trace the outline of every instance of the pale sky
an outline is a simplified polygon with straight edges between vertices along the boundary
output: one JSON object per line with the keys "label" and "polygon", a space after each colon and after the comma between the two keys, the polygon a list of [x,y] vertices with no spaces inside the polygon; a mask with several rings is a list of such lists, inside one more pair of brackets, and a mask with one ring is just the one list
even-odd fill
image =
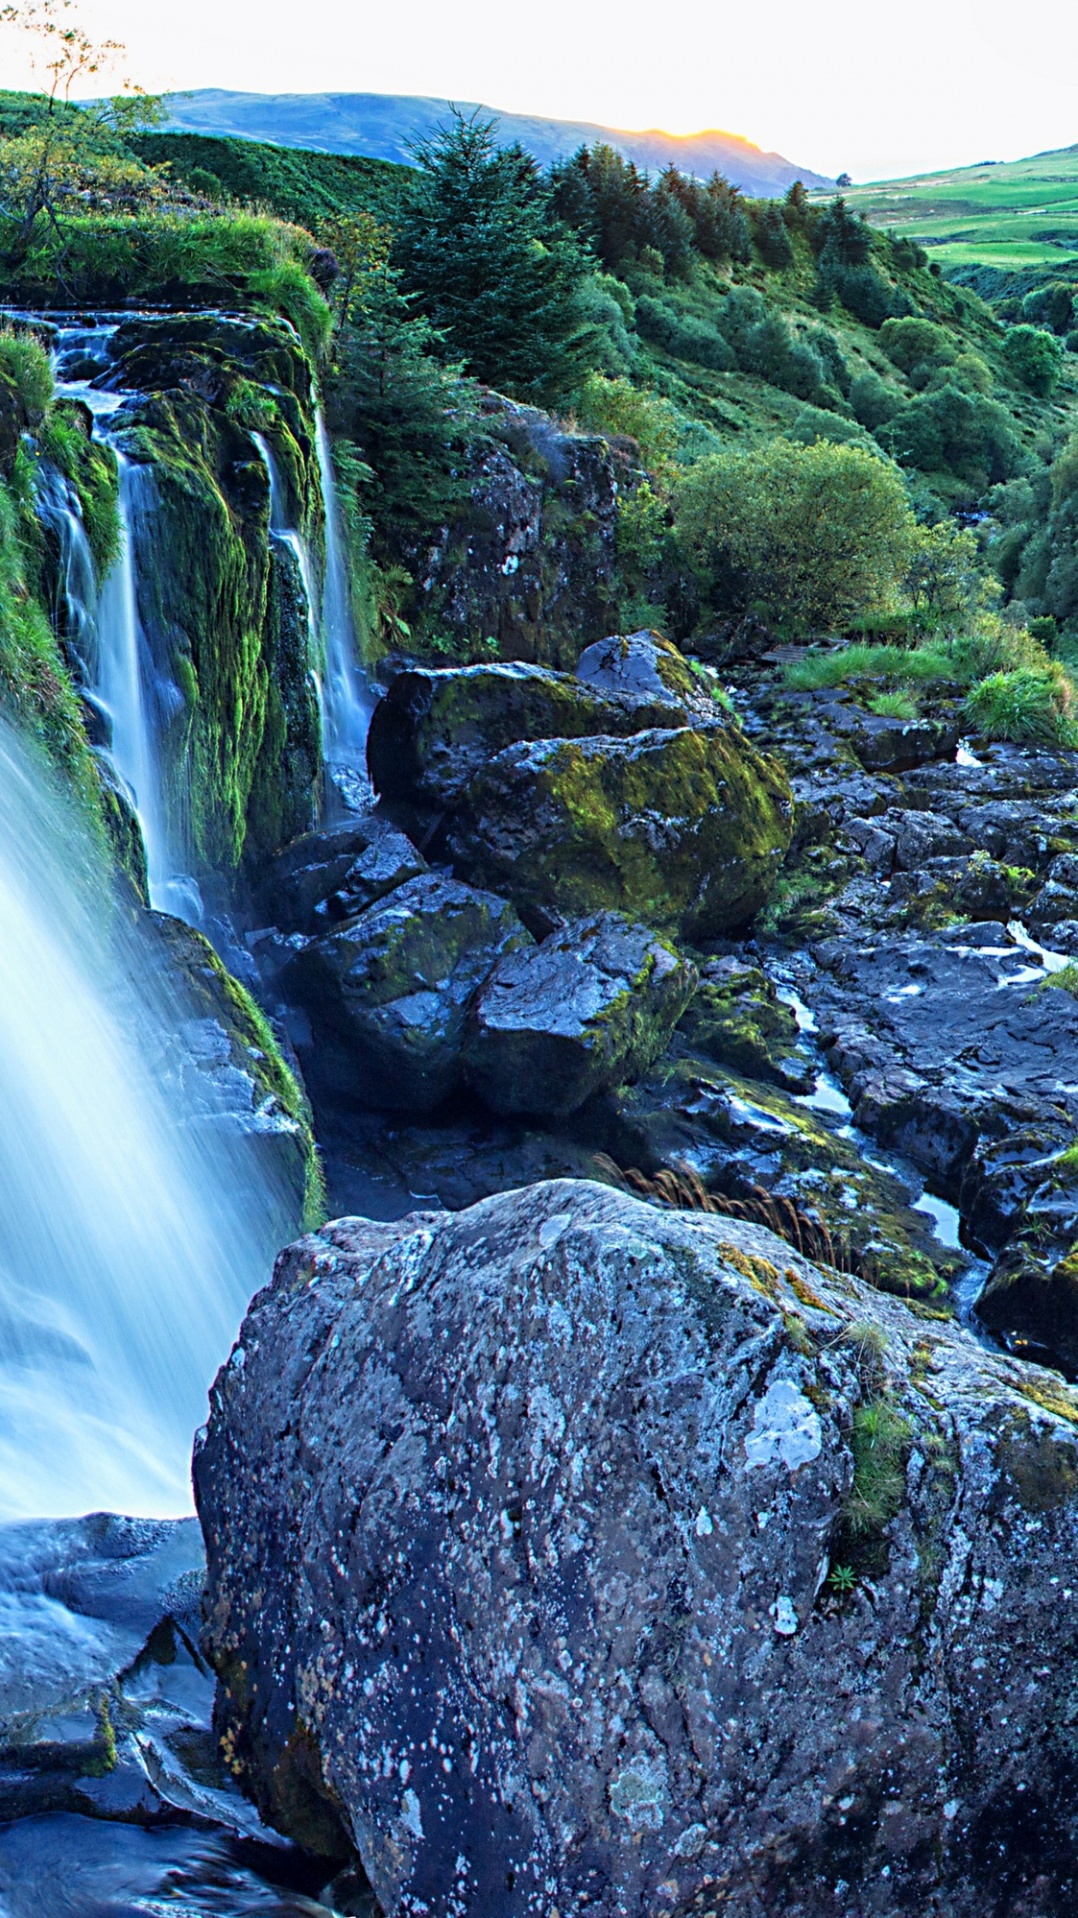
{"label": "pale sky", "polygon": [[[504,110],[683,133],[714,127],[732,131],[827,175],[849,170],[856,182],[1031,153],[1078,142],[1078,7],[1061,0],[902,0],[837,0],[823,9],[795,0],[685,0],[671,6],[642,0],[375,0],[113,0],[80,0],[79,14],[92,33],[125,43],[131,77],[153,91],[213,86],[259,92],[374,91],[477,100]],[[22,47],[10,31],[0,28],[0,85],[33,84]]]}

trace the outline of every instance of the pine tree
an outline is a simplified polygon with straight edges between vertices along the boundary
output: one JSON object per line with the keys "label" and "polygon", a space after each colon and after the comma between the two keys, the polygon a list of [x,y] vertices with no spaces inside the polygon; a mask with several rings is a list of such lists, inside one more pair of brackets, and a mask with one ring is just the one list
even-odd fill
{"label": "pine tree", "polygon": [[549,403],[569,395],[591,363],[594,329],[583,317],[577,296],[593,266],[577,239],[553,214],[550,191],[533,162],[519,147],[497,148],[492,123],[456,114],[451,124],[417,150],[420,177],[398,224],[395,251],[404,286],[441,336],[447,357],[463,362],[476,378],[517,398]]}

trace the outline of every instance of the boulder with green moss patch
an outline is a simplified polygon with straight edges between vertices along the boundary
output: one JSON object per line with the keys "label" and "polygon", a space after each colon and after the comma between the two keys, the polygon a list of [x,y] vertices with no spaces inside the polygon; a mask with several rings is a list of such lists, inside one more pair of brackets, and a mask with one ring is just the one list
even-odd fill
{"label": "boulder with green moss patch", "polygon": [[532,941],[507,901],[433,873],[417,876],[338,927],[300,946],[284,973],[286,988],[307,1013],[313,1034],[308,1070],[313,1088],[328,1096],[392,1110],[431,1110],[460,1085],[467,1016],[477,993],[499,959]]}
{"label": "boulder with green moss patch", "polygon": [[284,1254],[218,1377],[193,1471],[208,1553],[207,1651],[219,1674],[217,1725],[240,1783],[272,1822],[332,1857],[354,1847],[388,1918],[530,1918],[556,1910],[566,1918],[762,1918],[762,1914],[1046,1918],[1070,1911],[1078,1868],[1078,1817],[1073,1788],[1078,1527],[1078,1393],[1032,1366],[982,1350],[962,1328],[930,1321],[746,1222],[669,1213],[582,1180],[556,1180],[501,1194],[459,1213],[430,1210],[389,1224],[343,1219]]}
{"label": "boulder with green moss patch", "polygon": [[506,747],[471,781],[450,827],[448,842],[456,867],[472,881],[507,893],[527,919],[538,922],[599,910],[619,910],[652,926],[703,941],[751,919],[769,896],[792,836],[792,802],[787,776],[777,761],[757,751],[735,727],[715,723],[671,730],[650,729],[623,740],[612,736],[535,741]]}
{"label": "boulder with green moss patch", "polygon": [[647,727],[678,725],[685,716],[664,690],[618,688],[612,692],[579,684],[571,675],[555,673],[533,665],[504,663],[456,669],[411,669],[398,675],[373,714],[368,739],[368,764],[375,790],[389,800],[409,800],[443,807],[457,805],[469,783],[499,751],[518,742],[597,735],[629,736]]}
{"label": "boulder with green moss patch", "polygon": [[663,1049],[695,986],[696,970],[664,940],[616,914],[600,914],[588,920],[570,922],[536,947],[522,947],[500,960],[474,1003],[465,1055],[467,1081],[491,1108],[501,1113],[558,1116],[570,1114],[595,1092],[635,1077],[650,1066]]}

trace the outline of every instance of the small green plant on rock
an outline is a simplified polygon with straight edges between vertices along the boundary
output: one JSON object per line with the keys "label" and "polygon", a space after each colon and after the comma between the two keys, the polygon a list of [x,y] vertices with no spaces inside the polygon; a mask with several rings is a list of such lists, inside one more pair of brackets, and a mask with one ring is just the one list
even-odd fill
{"label": "small green plant on rock", "polygon": [[905,1466],[912,1439],[912,1424],[885,1395],[872,1402],[859,1406],[853,1416],[852,1447],[854,1458],[854,1480],[844,1511],[844,1527],[856,1538],[878,1536],[899,1511],[905,1486]]}

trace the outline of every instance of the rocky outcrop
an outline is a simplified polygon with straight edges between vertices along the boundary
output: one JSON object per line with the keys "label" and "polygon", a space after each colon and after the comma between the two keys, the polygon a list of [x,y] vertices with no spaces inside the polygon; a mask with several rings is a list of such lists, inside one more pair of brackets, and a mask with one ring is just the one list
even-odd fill
{"label": "rocky outcrop", "polygon": [[493,1111],[558,1117],[571,1113],[597,1092],[638,1077],[661,1053],[693,992],[696,970],[659,937],[615,914],[600,914],[588,920],[571,921],[536,947],[522,947],[499,961],[481,990],[472,1011],[464,1066],[469,1084]]}
{"label": "rocky outcrop", "polygon": [[1066,1909],[1078,1869],[1078,1828],[1071,1789],[1071,1596],[1065,1572],[1078,1546],[1078,1395],[1030,1366],[982,1351],[966,1334],[808,1263],[769,1233],[728,1220],[676,1217],[596,1186],[562,1181],[490,1200],[462,1215],[418,1214],[390,1226],[345,1220],[285,1253],[218,1379],[194,1471],[210,1579],[205,1645],[220,1674],[218,1729],[262,1814],[314,1846],[356,1845],[388,1918],[533,1914],[641,1918],[721,1910],[731,1918],[830,1918],[836,1912],[1037,1918]]}
{"label": "rocky outcrop", "polygon": [[594,689],[568,674],[554,673],[532,665],[499,663],[460,669],[412,668],[397,675],[373,713],[368,739],[368,764],[374,789],[387,800],[408,800],[441,808],[454,807],[491,758],[509,746],[528,741],[583,738],[592,735],[629,737],[651,726],[666,727],[682,724],[686,715],[661,685],[657,690],[619,687]]}
{"label": "rocky outcrop", "polygon": [[608,693],[666,701],[676,705],[689,702],[698,694],[691,671],[675,646],[655,631],[644,630],[628,635],[611,635],[588,646],[577,661],[574,671],[578,680]]}
{"label": "rocky outcrop", "polygon": [[283,974],[285,987],[310,1017],[314,1041],[306,1055],[312,1084],[322,1094],[394,1110],[431,1110],[460,1084],[467,1016],[478,990],[500,958],[533,942],[506,900],[426,872],[323,935],[300,945]]}
{"label": "rocky outcrop", "polygon": [[290,1232],[294,1220],[315,1226],[324,1218],[324,1185],[305,1087],[285,1057],[269,1022],[246,988],[228,972],[207,938],[184,922],[163,913],[147,914],[146,923],[167,976],[171,1018],[167,1042],[154,1070],[163,1082],[180,1088],[196,1123],[225,1142],[239,1138],[251,1146],[264,1176],[263,1199],[274,1197],[276,1216],[263,1222],[270,1245],[275,1231]]}
{"label": "rocky outcrop", "polygon": [[113,335],[102,381],[126,397],[124,412],[115,425],[125,450],[145,474],[137,533],[139,614],[160,682],[159,715],[175,815],[183,818],[194,866],[218,872],[266,855],[314,823],[321,771],[321,745],[305,587],[293,547],[270,533],[270,479],[252,431],[261,433],[275,460],[286,518],[318,552],[322,510],[314,441],[313,370],[293,330],[284,321],[209,314],[132,318]]}
{"label": "rocky outcrop", "polygon": [[296,838],[259,874],[256,895],[258,914],[285,934],[313,934],[354,916],[428,868],[413,844],[383,816],[370,811]]}
{"label": "rocky outcrop", "polygon": [[545,413],[489,393],[481,399],[484,431],[471,456],[469,496],[461,513],[425,548],[409,556],[420,620],[435,631],[470,643],[495,641],[500,657],[571,665],[583,639],[598,637],[617,623],[616,533],[619,495],[635,487],[640,477],[630,444],[563,430]]}
{"label": "rocky outcrop", "polygon": [[752,918],[770,896],[789,841],[792,811],[786,777],[778,762],[755,751],[735,727],[716,723],[671,730],[647,730],[630,739],[549,740],[507,747],[472,781],[449,827],[448,842],[455,865],[478,883],[506,892],[530,923],[601,909],[616,910],[692,939],[705,940]]}

